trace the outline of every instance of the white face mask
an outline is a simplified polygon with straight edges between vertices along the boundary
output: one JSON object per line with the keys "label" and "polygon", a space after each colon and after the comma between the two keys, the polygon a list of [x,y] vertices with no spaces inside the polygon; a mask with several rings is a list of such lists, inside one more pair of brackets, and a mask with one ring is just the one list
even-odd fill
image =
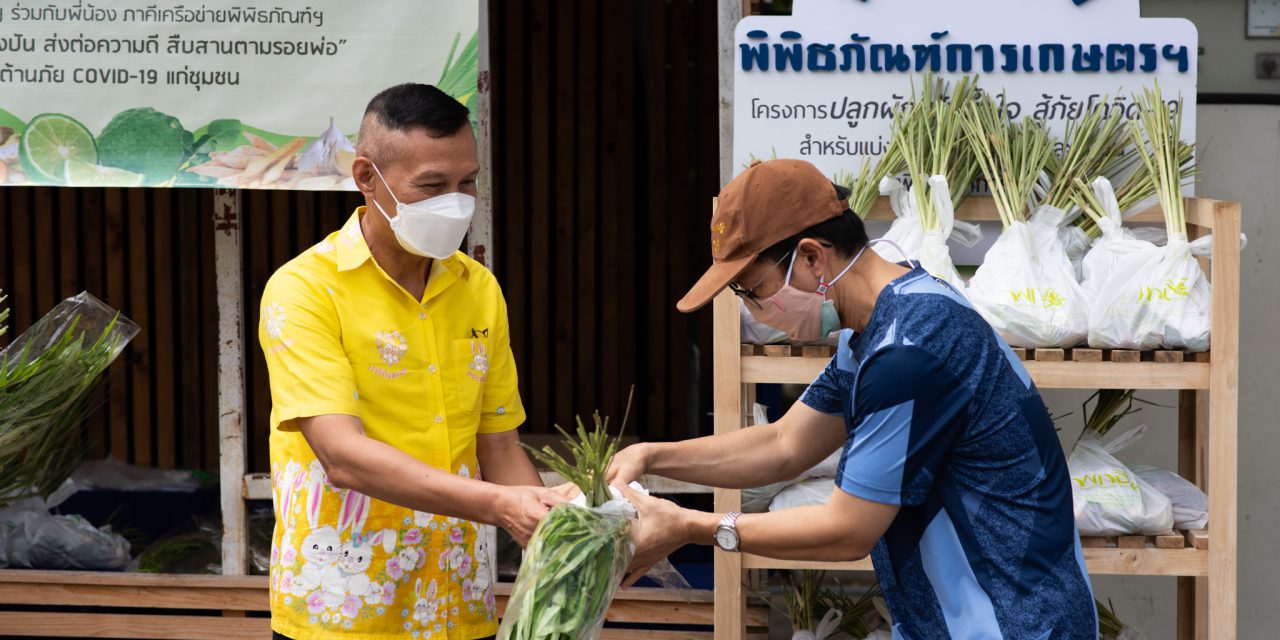
{"label": "white face mask", "polygon": [[372,165],[396,203],[397,216],[392,219],[375,199],[374,204],[388,221],[399,243],[405,251],[418,256],[439,259],[446,259],[459,249],[462,241],[468,231],[475,209],[475,197],[459,192],[454,192],[407,204],[399,201],[376,165]]}

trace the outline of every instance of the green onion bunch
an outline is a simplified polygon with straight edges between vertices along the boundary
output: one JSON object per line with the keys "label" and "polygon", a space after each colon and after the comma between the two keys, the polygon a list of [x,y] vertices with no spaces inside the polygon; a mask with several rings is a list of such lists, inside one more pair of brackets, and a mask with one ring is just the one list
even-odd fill
{"label": "green onion bunch", "polygon": [[0,353],[0,508],[28,497],[48,495],[66,479],[82,459],[89,445],[80,430],[81,421],[104,399],[102,374],[139,328],[86,293],[61,303]]}
{"label": "green onion bunch", "polygon": [[529,450],[535,459],[576,485],[585,494],[587,507],[560,505],[553,508],[536,529],[527,548],[498,637],[504,640],[573,640],[597,637],[603,625],[606,611],[623,578],[634,551],[630,533],[630,520],[622,515],[597,511],[611,498],[606,473],[610,463],[619,446],[619,440],[608,435],[608,421],[595,413],[593,429],[588,430],[579,417],[575,439],[557,426],[573,456],[572,463],[549,447]]}

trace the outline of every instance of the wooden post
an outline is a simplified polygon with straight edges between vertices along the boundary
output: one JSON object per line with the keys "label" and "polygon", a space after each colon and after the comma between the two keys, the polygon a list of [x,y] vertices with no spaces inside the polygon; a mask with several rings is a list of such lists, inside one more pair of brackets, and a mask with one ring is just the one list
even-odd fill
{"label": "wooden post", "polygon": [[[743,394],[741,356],[741,330],[738,300],[732,292],[724,291],[714,301],[713,347],[714,377],[714,431],[716,435],[734,432],[743,426]],[[714,553],[715,613],[714,636],[716,640],[742,640],[745,635],[744,617],[745,605],[743,586],[742,558],[740,554],[726,552],[716,549]],[[717,513],[741,510],[741,492],[737,490],[714,489],[715,509]]]}
{"label": "wooden post", "polygon": [[1234,640],[1237,635],[1237,589],[1238,585],[1237,532],[1238,453],[1237,449],[1241,206],[1238,202],[1217,202],[1214,207],[1212,273],[1212,349],[1210,382],[1207,480],[1209,501],[1209,627],[1215,640]]}
{"label": "wooden post", "polygon": [[218,315],[218,397],[221,505],[223,522],[222,569],[224,575],[246,575],[248,567],[246,511],[243,494],[243,484],[246,471],[244,345],[240,195],[239,189],[216,189],[214,193],[215,269]]}
{"label": "wooden post", "polygon": [[489,1],[481,0],[479,6],[477,94],[478,121],[476,130],[480,171],[477,183],[476,209],[468,234],[468,252],[470,256],[492,271],[493,267],[493,230],[491,125],[491,87],[489,37]]}

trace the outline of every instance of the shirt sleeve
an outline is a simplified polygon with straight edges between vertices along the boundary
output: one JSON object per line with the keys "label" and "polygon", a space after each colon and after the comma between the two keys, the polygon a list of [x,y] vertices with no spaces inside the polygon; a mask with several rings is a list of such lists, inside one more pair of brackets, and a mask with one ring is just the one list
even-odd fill
{"label": "shirt sleeve", "polygon": [[800,398],[802,403],[819,412],[830,415],[844,415],[847,402],[851,393],[854,376],[849,341],[853,334],[851,330],[843,330],[839,336],[837,354],[833,356],[824,370],[809,386]]}
{"label": "shirt sleeve", "polygon": [[482,412],[478,433],[489,434],[514,430],[525,421],[526,416],[519,393],[518,373],[510,343],[509,326],[505,301],[499,290],[496,329],[489,371],[484,387],[482,405]]}
{"label": "shirt sleeve", "polygon": [[889,346],[872,355],[860,369],[853,397],[857,422],[845,446],[837,472],[836,482],[840,489],[859,498],[885,504],[915,506],[922,504],[950,456],[951,447],[967,428],[971,393],[947,368],[943,362],[925,350],[912,346]]}
{"label": "shirt sleeve", "polygon": [[297,274],[278,272],[267,282],[262,299],[259,338],[267,364],[272,403],[271,426],[285,430],[296,430],[295,419],[330,414],[344,414],[359,417],[359,402],[354,373],[341,342],[341,329],[335,305],[326,292]]}

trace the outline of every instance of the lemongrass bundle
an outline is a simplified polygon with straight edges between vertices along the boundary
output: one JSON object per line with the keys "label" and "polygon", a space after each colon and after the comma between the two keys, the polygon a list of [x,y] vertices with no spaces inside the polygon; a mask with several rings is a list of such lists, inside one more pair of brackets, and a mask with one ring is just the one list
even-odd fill
{"label": "lemongrass bundle", "polygon": [[1129,140],[1123,119],[1109,116],[1105,105],[1101,104],[1091,109],[1080,119],[1069,122],[1062,142],[1064,147],[1062,156],[1053,155],[1046,167],[1050,185],[1041,204],[1067,209],[1075,205],[1080,184],[1131,163],[1131,158],[1126,158],[1125,150]]}
{"label": "lemongrass bundle", "polygon": [[851,172],[843,171],[836,174],[834,182],[849,189],[851,193],[848,204],[850,210],[863,219],[869,214],[879,195],[879,185],[884,178],[894,175],[902,170],[903,164],[901,150],[897,141],[893,139],[886,149],[884,154],[874,162],[869,158],[864,161],[856,175]]}
{"label": "lemongrass bundle", "polygon": [[[0,308],[0,336],[3,336],[7,331],[7,322],[9,315],[9,311],[7,307]],[[2,290],[0,290],[0,304],[3,304],[6,299],[7,301],[7,296],[4,295]]]}
{"label": "lemongrass bundle", "polygon": [[900,108],[893,118],[893,135],[916,194],[916,204],[923,228],[927,230],[942,229],[928,180],[935,176],[944,176],[949,191],[947,195],[953,208],[958,206],[968,194],[979,168],[973,157],[973,148],[965,142],[963,119],[975,92],[976,84],[972,77],[964,76],[951,90],[944,80],[926,76],[921,95],[910,109]]}
{"label": "lemongrass bundle", "polygon": [[1181,125],[1182,101],[1181,96],[1176,102],[1177,106],[1176,113],[1164,99],[1157,84],[1154,88],[1145,88],[1143,96],[1135,96],[1135,101],[1140,107],[1140,117],[1135,121],[1129,121],[1129,134],[1144,167],[1147,180],[1156,193],[1164,215],[1167,231],[1170,236],[1186,237],[1185,205],[1182,194],[1184,179],[1184,166],[1190,162],[1190,154],[1186,144],[1181,139]]}
{"label": "lemongrass bundle", "polygon": [[1042,123],[1029,119],[1011,123],[1003,98],[999,101],[984,93],[967,108],[961,121],[976,161],[987,183],[1003,225],[1007,228],[1018,222],[1025,222],[1037,181],[1052,155],[1053,149],[1050,136]]}

